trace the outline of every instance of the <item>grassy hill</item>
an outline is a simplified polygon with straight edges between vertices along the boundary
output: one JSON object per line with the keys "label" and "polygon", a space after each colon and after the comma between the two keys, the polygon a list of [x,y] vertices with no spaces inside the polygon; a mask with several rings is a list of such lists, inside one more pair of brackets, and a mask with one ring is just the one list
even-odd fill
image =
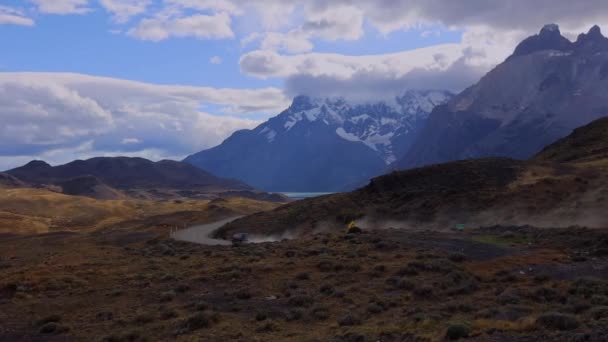
{"label": "grassy hill", "polygon": [[[112,200],[99,200],[87,197],[66,195],[44,189],[18,188],[16,189],[3,189],[0,193],[0,233],[21,234],[46,233],[56,231],[74,231],[78,232],[89,231],[117,223],[182,212],[204,212],[211,206],[217,206],[217,202],[206,200],[188,200],[166,201],[126,199]],[[234,215],[271,209],[277,205],[272,203],[239,198],[222,201],[223,205],[236,211]]]}

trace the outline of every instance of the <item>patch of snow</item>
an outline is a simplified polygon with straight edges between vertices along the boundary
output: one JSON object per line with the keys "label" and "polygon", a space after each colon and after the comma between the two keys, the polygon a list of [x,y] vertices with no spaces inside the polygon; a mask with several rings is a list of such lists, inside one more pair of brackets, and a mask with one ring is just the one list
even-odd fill
{"label": "patch of snow", "polygon": [[348,141],[355,142],[361,142],[361,139],[355,135],[351,133],[346,132],[343,127],[340,127],[336,129],[336,131],[337,135],[344,139]]}
{"label": "patch of snow", "polygon": [[398,121],[395,119],[382,117],[380,122],[382,126],[387,125],[394,125],[398,124]]}
{"label": "patch of snow", "polygon": [[277,134],[277,132],[273,130],[269,130],[266,134],[267,141],[270,143],[274,141]]}
{"label": "patch of snow", "polygon": [[354,116],[350,118],[350,121],[355,123],[359,123],[359,121],[365,121],[371,117],[367,114],[364,114],[360,115]]}

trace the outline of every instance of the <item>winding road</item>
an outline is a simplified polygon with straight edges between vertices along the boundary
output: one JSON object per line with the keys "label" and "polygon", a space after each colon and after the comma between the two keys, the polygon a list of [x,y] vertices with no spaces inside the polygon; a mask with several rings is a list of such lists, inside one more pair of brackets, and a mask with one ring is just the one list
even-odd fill
{"label": "winding road", "polygon": [[213,232],[226,224],[240,218],[241,217],[234,217],[208,224],[195,226],[175,232],[172,236],[173,239],[180,241],[184,241],[213,246],[224,246],[233,244],[229,241],[220,239],[216,239],[209,237]]}

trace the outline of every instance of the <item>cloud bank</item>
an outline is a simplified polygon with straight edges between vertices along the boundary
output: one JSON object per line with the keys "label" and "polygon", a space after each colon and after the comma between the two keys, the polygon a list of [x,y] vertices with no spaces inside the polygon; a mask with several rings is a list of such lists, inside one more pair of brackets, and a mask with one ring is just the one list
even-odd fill
{"label": "cloud bank", "polygon": [[[275,113],[289,104],[281,90],[273,88],[253,89],[219,89],[203,87],[156,85],[137,82],[75,74],[20,73],[0,73],[0,117],[3,123],[0,127],[0,157],[0,169],[17,166],[21,161],[41,156],[54,163],[98,155],[144,155],[156,159],[181,157],[198,150],[216,145],[237,129],[255,127],[260,121],[247,118],[248,113]],[[222,105],[225,115],[212,115],[204,111],[206,105]]]}

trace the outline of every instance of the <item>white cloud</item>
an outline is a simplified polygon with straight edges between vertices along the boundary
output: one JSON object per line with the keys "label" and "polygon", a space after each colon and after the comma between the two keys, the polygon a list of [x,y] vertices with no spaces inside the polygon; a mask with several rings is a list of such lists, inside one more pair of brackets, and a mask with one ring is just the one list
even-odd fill
{"label": "white cloud", "polygon": [[312,50],[314,46],[310,40],[311,36],[303,31],[295,30],[287,33],[271,32],[265,34],[261,38],[260,48],[267,50],[284,51],[290,53],[299,53],[308,52]]}
{"label": "white cloud", "polygon": [[239,116],[205,114],[200,108],[208,104],[225,106],[225,113],[276,113],[288,105],[288,101],[279,89],[272,88],[254,89],[220,89],[201,87],[158,85],[75,74],[47,73],[0,73],[0,117],[3,123],[0,127],[0,153],[5,165],[13,158],[18,163],[29,157],[58,155],[53,160],[68,161],[77,155],[111,153],[116,154],[139,153],[143,151],[156,151],[158,156],[164,158],[186,155],[217,144],[237,129],[252,128],[260,122]]}
{"label": "white cloud", "polygon": [[364,18],[363,11],[355,6],[336,4],[338,5],[318,6],[309,6],[306,11],[306,17],[302,28],[305,32],[309,32],[311,35],[332,41],[339,40],[357,40],[363,36],[363,24]]}
{"label": "white cloud", "polygon": [[223,61],[221,57],[219,56],[212,56],[209,61],[211,64],[218,65],[222,63]]}
{"label": "white cloud", "polygon": [[134,16],[144,13],[151,2],[151,0],[99,0],[101,5],[110,13],[112,14],[115,21],[119,23],[123,23],[127,21]]}
{"label": "white cloud", "polygon": [[462,47],[458,44],[444,44],[431,47],[390,54],[359,56],[353,56],[331,53],[310,53],[298,55],[282,55],[273,51],[261,50],[253,51],[242,56],[240,62],[242,71],[250,75],[262,78],[277,77],[287,77],[304,74],[314,76],[329,76],[343,78],[348,78],[360,71],[374,71],[390,73],[400,76],[416,68],[424,68],[445,69],[462,56]]}
{"label": "white cloud", "polygon": [[35,24],[34,20],[28,17],[20,10],[11,7],[0,5],[0,25],[7,24],[11,25],[30,26],[34,26]]}
{"label": "white cloud", "polygon": [[212,15],[198,14],[188,16],[180,17],[162,15],[152,18],[142,19],[136,27],[128,31],[129,36],[144,40],[157,41],[165,40],[170,37],[194,37],[200,39],[220,39],[233,38],[234,34],[231,27],[231,17],[225,13],[217,13]]}
{"label": "white cloud", "polygon": [[87,7],[89,0],[29,0],[36,5],[38,9],[41,13],[62,15],[69,14],[82,14],[90,12],[91,8]]}
{"label": "white cloud", "polygon": [[143,142],[139,139],[135,138],[123,138],[121,142],[121,144],[125,145],[132,144],[138,144]]}

